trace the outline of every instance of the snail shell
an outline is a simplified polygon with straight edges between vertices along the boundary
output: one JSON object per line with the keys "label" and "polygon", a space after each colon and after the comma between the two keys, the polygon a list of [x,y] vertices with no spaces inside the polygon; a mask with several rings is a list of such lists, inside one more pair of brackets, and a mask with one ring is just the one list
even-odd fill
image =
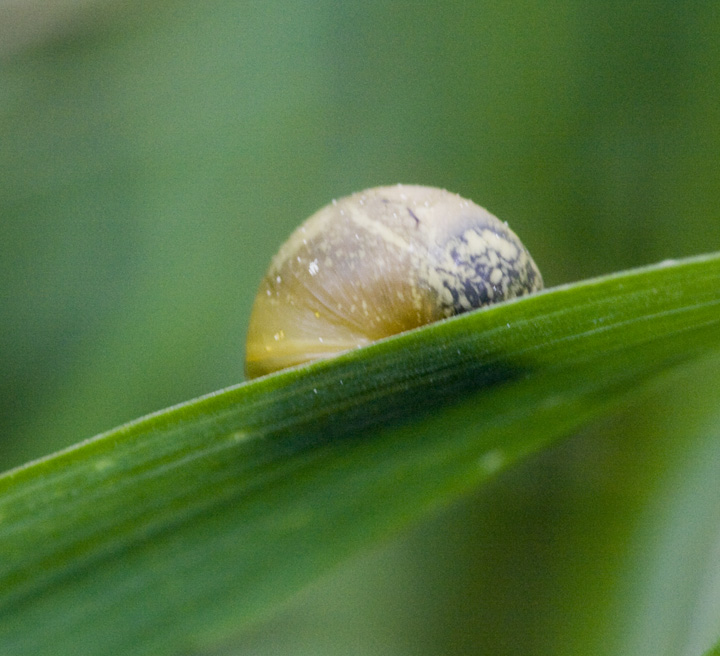
{"label": "snail shell", "polygon": [[444,190],[420,186],[398,185],[370,189],[333,202],[306,220],[279,249],[261,283],[251,314],[246,347],[246,376],[251,378],[312,360],[331,357],[349,349],[444,318],[542,289],[542,276],[525,247],[507,225],[476,204]]}

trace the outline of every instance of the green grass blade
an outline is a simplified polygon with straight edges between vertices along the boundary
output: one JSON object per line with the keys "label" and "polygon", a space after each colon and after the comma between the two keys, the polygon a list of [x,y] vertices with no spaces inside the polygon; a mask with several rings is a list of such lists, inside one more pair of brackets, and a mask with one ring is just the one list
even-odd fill
{"label": "green grass blade", "polygon": [[612,408],[662,371],[720,348],[720,254],[715,254],[638,270],[562,287],[433,325],[326,362],[257,380],[154,414],[0,477],[0,653],[5,654],[170,654],[221,639],[349,555],[382,539],[509,465]]}

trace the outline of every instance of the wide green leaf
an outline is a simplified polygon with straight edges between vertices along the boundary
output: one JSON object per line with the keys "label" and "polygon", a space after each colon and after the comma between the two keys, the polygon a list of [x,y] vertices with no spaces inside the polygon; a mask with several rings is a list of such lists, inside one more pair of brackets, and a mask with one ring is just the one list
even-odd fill
{"label": "wide green leaf", "polygon": [[8,473],[0,478],[0,645],[2,654],[173,654],[226,637],[347,556],[382,539],[534,451],[613,408],[669,368],[720,349],[720,253],[573,284],[475,312],[356,350],[336,359],[246,383],[155,414]]}

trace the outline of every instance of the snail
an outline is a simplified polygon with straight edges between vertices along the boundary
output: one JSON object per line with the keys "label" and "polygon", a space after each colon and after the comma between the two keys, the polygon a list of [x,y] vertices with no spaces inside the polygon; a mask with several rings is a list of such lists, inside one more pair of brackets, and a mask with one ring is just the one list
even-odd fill
{"label": "snail", "polygon": [[317,359],[327,358],[359,346],[476,308],[534,292],[542,288],[542,276],[527,250],[505,223],[471,201],[441,189],[410,185],[396,185],[369,189],[332,202],[305,221],[279,249],[261,283],[251,314],[246,345],[246,376],[251,378]]}

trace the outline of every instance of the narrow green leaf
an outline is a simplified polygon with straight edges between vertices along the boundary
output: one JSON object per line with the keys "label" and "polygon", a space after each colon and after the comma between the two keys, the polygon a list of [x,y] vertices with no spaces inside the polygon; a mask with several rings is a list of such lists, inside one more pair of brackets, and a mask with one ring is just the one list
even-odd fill
{"label": "narrow green leaf", "polygon": [[442,322],[321,363],[257,380],[154,414],[0,477],[0,653],[11,655],[170,654],[221,639],[349,555],[393,533],[513,463],[612,408],[662,371],[720,348],[720,253],[651,267],[558,288]]}

